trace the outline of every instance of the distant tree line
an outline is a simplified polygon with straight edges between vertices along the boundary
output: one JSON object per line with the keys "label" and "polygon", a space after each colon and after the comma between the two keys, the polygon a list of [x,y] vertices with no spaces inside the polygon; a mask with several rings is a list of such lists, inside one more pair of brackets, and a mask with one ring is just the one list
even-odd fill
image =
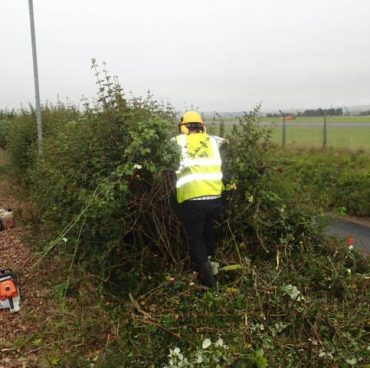
{"label": "distant tree line", "polygon": [[[279,113],[268,113],[267,112],[266,117],[281,117],[281,114]],[[283,113],[286,115],[297,115],[289,112],[288,112]]]}
{"label": "distant tree line", "polygon": [[[284,112],[284,115],[295,116],[311,117],[316,116],[322,116],[322,110],[326,115],[335,116],[342,116],[343,114],[343,109],[341,108],[331,108],[329,109],[308,109],[301,112],[296,113]],[[265,115],[267,116],[265,117],[279,117],[282,115],[278,113],[269,113]]]}
{"label": "distant tree line", "polygon": [[323,112],[327,115],[334,116],[342,116],[343,114],[343,109],[341,108],[332,108],[328,109],[308,109],[301,113],[300,111],[297,115],[298,116],[311,116],[309,117],[316,116],[322,116],[322,112]]}

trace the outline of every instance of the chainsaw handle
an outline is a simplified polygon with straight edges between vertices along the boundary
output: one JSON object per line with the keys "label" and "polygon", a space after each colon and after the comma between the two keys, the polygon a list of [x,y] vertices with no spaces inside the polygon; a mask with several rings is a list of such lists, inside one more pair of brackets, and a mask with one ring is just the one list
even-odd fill
{"label": "chainsaw handle", "polygon": [[15,280],[13,281],[17,282],[17,278],[16,276],[10,268],[6,268],[8,269],[0,269],[0,277],[6,275],[12,276],[11,277]]}

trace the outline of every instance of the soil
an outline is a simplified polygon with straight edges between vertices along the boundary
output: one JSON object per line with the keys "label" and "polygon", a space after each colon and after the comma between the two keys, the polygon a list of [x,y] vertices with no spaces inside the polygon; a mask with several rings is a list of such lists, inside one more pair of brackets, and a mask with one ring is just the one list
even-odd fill
{"label": "soil", "polygon": [[[1,328],[0,339],[0,368],[15,368],[28,367],[26,368],[41,367],[38,361],[37,350],[34,345],[28,345],[26,341],[31,341],[36,332],[42,327],[39,319],[34,316],[43,316],[44,319],[48,314],[48,306],[45,300],[46,291],[43,287],[43,283],[39,281],[45,277],[43,270],[32,267],[34,263],[34,259],[29,248],[25,246],[24,241],[30,234],[30,227],[19,225],[16,218],[16,227],[9,229],[0,231],[0,269],[5,269],[10,268],[16,274],[21,295],[20,312],[11,313],[8,309],[0,309],[0,324]],[[14,197],[9,194],[10,186],[0,169],[0,208],[13,208],[15,215],[19,212],[20,205]]]}

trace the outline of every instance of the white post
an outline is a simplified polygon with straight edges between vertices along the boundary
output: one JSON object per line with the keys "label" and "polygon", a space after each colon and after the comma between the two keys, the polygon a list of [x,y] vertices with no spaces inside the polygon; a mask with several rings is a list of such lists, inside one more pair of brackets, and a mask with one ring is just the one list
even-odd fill
{"label": "white post", "polygon": [[35,28],[34,21],[33,4],[33,0],[29,0],[29,9],[30,21],[31,37],[32,49],[33,59],[34,77],[35,89],[36,111],[37,132],[38,142],[38,150],[40,156],[42,153],[42,120],[41,116],[40,97],[39,88],[38,73],[37,56],[36,47]]}

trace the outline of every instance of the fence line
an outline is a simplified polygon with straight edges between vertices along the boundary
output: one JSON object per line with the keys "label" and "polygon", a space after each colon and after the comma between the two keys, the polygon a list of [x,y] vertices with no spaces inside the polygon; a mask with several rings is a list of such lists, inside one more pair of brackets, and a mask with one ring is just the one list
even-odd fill
{"label": "fence line", "polygon": [[[288,116],[281,111],[281,118],[277,121],[270,118],[258,117],[257,121],[257,125],[264,126],[270,126],[272,129],[272,138],[273,142],[280,144],[283,148],[291,146],[320,148],[326,151],[330,148],[370,151],[370,116],[368,122],[356,122],[356,116],[351,120],[349,116],[347,122],[343,122],[333,121],[333,117],[322,112],[321,122],[318,122],[317,116],[311,119],[316,122],[302,121],[294,121],[288,120]],[[229,120],[218,115],[212,119],[208,119],[208,131],[212,134],[216,134],[222,136],[230,132],[232,126],[238,124],[237,119]],[[343,119],[339,116],[338,120]]]}

